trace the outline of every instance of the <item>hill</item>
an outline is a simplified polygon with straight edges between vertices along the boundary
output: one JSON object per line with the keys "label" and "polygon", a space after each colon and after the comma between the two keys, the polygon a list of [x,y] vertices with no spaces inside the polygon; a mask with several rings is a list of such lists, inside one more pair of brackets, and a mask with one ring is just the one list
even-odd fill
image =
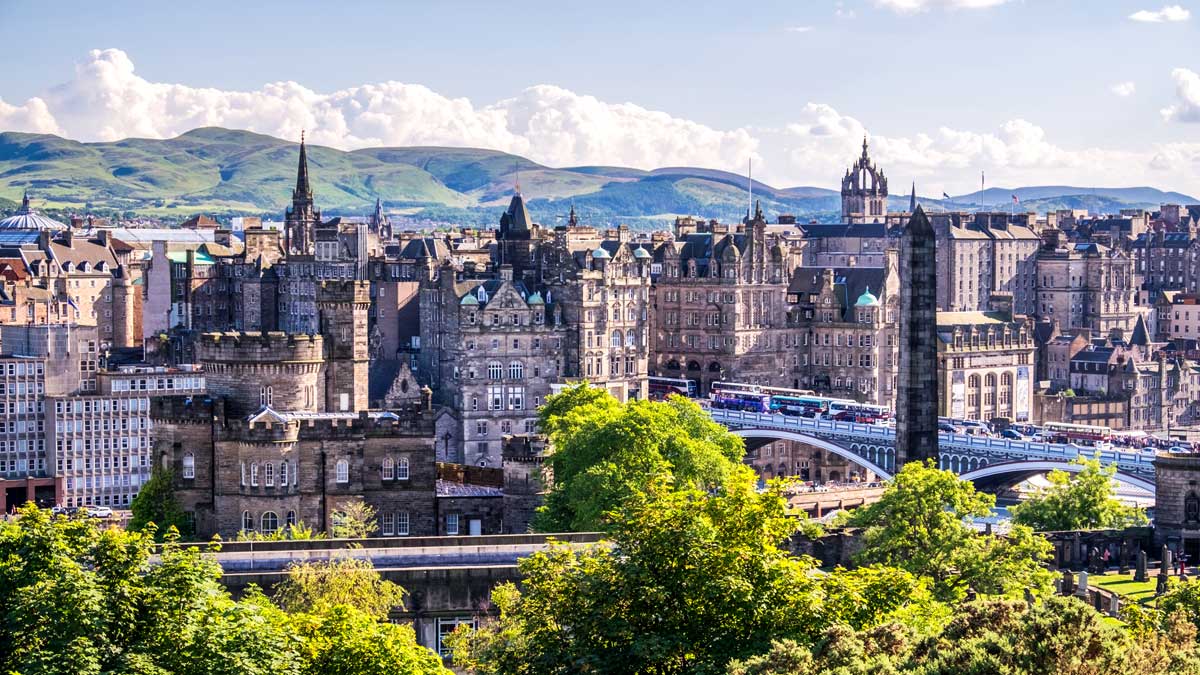
{"label": "hill", "polygon": [[[649,171],[612,166],[549,167],[519,156],[492,150],[437,147],[383,147],[347,151],[309,145],[310,173],[318,204],[325,214],[367,214],[379,196],[390,213],[463,224],[493,224],[518,181],[534,218],[549,225],[561,221],[573,205],[586,223],[662,224],[680,213],[733,221],[745,214],[748,204],[746,177],[724,171],[691,167],[665,167]],[[220,216],[244,214],[280,218],[291,197],[297,153],[296,143],[250,132],[217,128],[199,128],[172,139],[132,139],[103,143],[83,143],[50,135],[0,132],[0,208],[29,188],[38,209],[146,215],[180,220],[197,212]],[[992,188],[981,196],[993,208],[1003,208],[1014,191],[1023,199],[1022,207],[1117,209],[1191,200],[1188,196],[1146,188],[1097,189],[1047,186],[1014,189]],[[791,213],[801,220],[836,220],[841,205],[837,191],[816,187],[776,188],[755,180],[752,191],[768,214]],[[921,200],[944,208],[979,208],[978,193],[944,200]],[[894,209],[907,208],[907,196],[892,199]]]}

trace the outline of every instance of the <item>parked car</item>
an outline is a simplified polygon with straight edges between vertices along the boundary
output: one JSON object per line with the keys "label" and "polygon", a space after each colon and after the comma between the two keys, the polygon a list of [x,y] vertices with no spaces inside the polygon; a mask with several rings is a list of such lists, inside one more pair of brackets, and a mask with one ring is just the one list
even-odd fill
{"label": "parked car", "polygon": [[113,510],[107,506],[101,506],[93,505],[87,507],[87,515],[91,518],[102,518],[106,519],[113,517]]}

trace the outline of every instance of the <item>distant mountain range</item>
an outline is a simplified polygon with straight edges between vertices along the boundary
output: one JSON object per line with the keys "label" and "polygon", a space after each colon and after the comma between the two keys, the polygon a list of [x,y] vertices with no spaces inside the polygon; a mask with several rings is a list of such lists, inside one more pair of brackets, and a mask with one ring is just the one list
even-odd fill
{"label": "distant mountain range", "polygon": [[[368,148],[349,152],[309,145],[310,173],[318,206],[326,215],[368,214],[379,196],[389,213],[421,219],[475,225],[493,225],[518,181],[534,219],[547,225],[562,222],[572,205],[586,224],[662,224],[679,214],[733,221],[745,214],[748,202],[746,178],[730,172],[689,167],[669,167],[649,171],[620,167],[598,166],[552,168],[503,152],[479,149],[434,147]],[[0,210],[11,209],[24,189],[30,190],[36,209],[143,215],[180,220],[199,212],[217,216],[260,215],[278,220],[291,199],[297,156],[297,144],[252,132],[202,127],[171,139],[132,139],[102,143],[83,143],[54,136],[10,132],[0,133]],[[1022,209],[1086,208],[1098,212],[1115,212],[1122,208],[1150,208],[1166,202],[1191,203],[1194,197],[1148,188],[1095,188],[1042,186],[1007,189],[1002,187],[946,199],[918,198],[930,209],[1007,209],[1015,193]],[[777,188],[755,181],[752,190],[767,214],[792,213],[801,221],[836,221],[841,207],[838,191],[816,187]],[[893,196],[891,209],[907,210],[908,195]]]}

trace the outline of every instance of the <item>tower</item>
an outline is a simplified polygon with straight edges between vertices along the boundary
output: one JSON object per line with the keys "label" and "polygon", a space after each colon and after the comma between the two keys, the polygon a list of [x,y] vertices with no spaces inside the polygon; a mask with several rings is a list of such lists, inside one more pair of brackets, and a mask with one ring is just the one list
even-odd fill
{"label": "tower", "polygon": [[900,271],[901,294],[899,339],[900,367],[898,375],[896,445],[896,469],[911,461],[938,460],[938,386],[935,233],[923,209],[918,206],[906,226],[901,240]]}
{"label": "tower", "polygon": [[887,199],[888,195],[887,180],[883,173],[871,160],[869,156],[867,140],[864,136],[861,155],[847,172],[842,181],[841,193],[842,203],[842,217],[845,222],[882,222],[887,212]]}
{"label": "tower", "polygon": [[320,211],[314,208],[313,193],[310,185],[305,140],[302,132],[299,155],[296,185],[293,192],[292,205],[285,213],[285,247],[287,255],[312,255],[314,251],[314,240],[313,229],[320,221],[321,216]]}
{"label": "tower", "polygon": [[381,242],[385,242],[391,240],[392,236],[392,230],[390,222],[383,211],[381,199],[377,197],[375,208],[371,220],[371,229],[378,237]]}
{"label": "tower", "polygon": [[497,237],[500,258],[499,263],[503,265],[511,265],[513,269],[514,279],[521,280],[530,269],[534,259],[534,249],[537,245],[538,228],[531,220],[522,195],[518,189],[514,193],[508,209],[501,215]]}
{"label": "tower", "polygon": [[369,351],[368,312],[370,305],[370,282],[362,280],[328,281],[321,281],[317,289],[316,300],[320,322],[320,331],[325,341],[325,410],[329,412],[354,412],[369,409],[368,381],[370,356]]}

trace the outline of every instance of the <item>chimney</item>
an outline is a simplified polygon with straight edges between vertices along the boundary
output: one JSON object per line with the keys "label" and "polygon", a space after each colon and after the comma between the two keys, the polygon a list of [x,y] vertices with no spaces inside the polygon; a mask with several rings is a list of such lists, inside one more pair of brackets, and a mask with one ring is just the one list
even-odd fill
{"label": "chimney", "polygon": [[513,266],[506,264],[499,266],[499,275],[501,280],[511,282],[513,279]]}

